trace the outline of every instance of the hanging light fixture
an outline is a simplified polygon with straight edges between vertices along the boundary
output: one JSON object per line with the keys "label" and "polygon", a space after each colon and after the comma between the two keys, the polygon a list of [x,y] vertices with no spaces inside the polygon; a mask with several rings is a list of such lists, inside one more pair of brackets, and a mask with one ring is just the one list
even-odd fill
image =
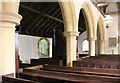
{"label": "hanging light fixture", "polygon": [[103,20],[106,25],[106,28],[109,28],[110,27],[110,23],[113,22],[113,18],[109,15],[105,15],[105,18]]}

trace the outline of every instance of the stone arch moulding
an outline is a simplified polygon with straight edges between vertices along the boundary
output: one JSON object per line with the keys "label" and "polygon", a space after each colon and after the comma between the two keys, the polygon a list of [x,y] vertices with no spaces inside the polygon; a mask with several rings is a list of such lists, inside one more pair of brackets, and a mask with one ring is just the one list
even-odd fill
{"label": "stone arch moulding", "polygon": [[[97,25],[100,26],[96,28],[99,28],[100,32],[100,40],[105,40],[105,29],[102,16],[100,16],[98,20]],[[97,35],[97,30],[96,33]]]}
{"label": "stone arch moulding", "polygon": [[84,2],[81,7],[82,10],[83,8],[83,12],[85,16],[85,20],[87,24],[86,25],[87,32],[88,38],[88,40],[92,38],[96,39],[96,32],[95,23],[94,16],[91,6],[89,2]]}
{"label": "stone arch moulding", "polygon": [[[100,38],[99,42],[100,44],[100,51],[99,49],[100,53],[100,54],[104,54],[105,52],[105,29],[102,16],[100,16],[97,23],[98,27],[97,26],[98,29],[96,30],[99,30]],[[98,31],[96,31],[96,33],[97,35]]]}
{"label": "stone arch moulding", "polygon": [[59,0],[59,4],[61,8],[63,18],[64,24],[64,32],[73,31],[78,32],[78,28],[76,14],[74,4],[73,2],[65,2],[61,0],[60,2]]}

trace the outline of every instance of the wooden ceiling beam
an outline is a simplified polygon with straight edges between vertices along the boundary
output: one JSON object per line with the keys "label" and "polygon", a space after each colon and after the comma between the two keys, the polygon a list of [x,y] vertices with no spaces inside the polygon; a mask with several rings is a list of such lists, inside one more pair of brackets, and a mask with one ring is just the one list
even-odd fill
{"label": "wooden ceiling beam", "polygon": [[[51,13],[51,11],[54,11],[56,9],[56,6],[55,3],[52,3],[51,5],[49,5],[49,7],[45,11],[43,11],[43,13],[48,14]],[[39,32],[40,29],[44,30],[43,29],[46,29],[45,25],[44,27],[40,27],[40,29],[39,29],[39,27],[36,27],[34,30],[32,30],[32,32],[36,32],[34,31],[36,29],[38,28],[37,32]],[[54,21],[53,20],[52,21],[50,21],[50,23],[48,23],[46,26],[49,26],[49,24]],[[42,22],[47,21],[46,19]],[[53,7],[54,4],[55,6]],[[47,28],[48,28],[48,27]],[[43,29],[42,29],[43,28]]]}
{"label": "wooden ceiling beam", "polygon": [[[44,32],[45,35],[47,35],[46,31],[49,31],[47,30],[53,27],[51,26],[55,26],[53,25],[58,23],[54,21],[48,26],[47,26]],[[41,35],[43,33],[39,28],[39,32],[41,32]]]}
{"label": "wooden ceiling beam", "polygon": [[56,17],[57,14],[61,11],[59,7],[51,16]]}
{"label": "wooden ceiling beam", "polygon": [[47,23],[45,27],[41,30],[42,34],[45,34],[46,30],[55,22],[53,21],[49,21],[51,22]]}
{"label": "wooden ceiling beam", "polygon": [[48,10],[46,14],[48,15],[52,15],[53,13],[53,11],[54,13],[57,8],[58,10],[58,5],[56,4],[49,10]]}
{"label": "wooden ceiling beam", "polygon": [[43,26],[37,29],[39,32],[40,28],[41,30],[44,29],[44,28],[49,21],[51,19],[47,19],[43,21]]}
{"label": "wooden ceiling beam", "polygon": [[54,26],[58,24],[57,22],[54,22],[46,31],[45,33],[48,34],[49,30],[54,27]]}
{"label": "wooden ceiling beam", "polygon": [[[61,24],[58,24],[56,25],[50,30],[49,31],[49,35],[51,35],[51,33],[55,28],[55,32],[58,27],[61,27]],[[57,28],[56,28],[56,27],[57,27]]]}
{"label": "wooden ceiling beam", "polygon": [[55,30],[59,27],[60,27],[61,24],[59,24],[55,25],[50,31],[49,29],[49,33],[53,32],[51,31],[55,29]]}
{"label": "wooden ceiling beam", "polygon": [[47,28],[47,25],[52,21],[48,20],[50,21],[46,20],[44,23],[44,26],[41,27],[41,29],[37,30],[41,32],[42,35],[45,28],[46,26]]}
{"label": "wooden ceiling beam", "polygon": [[[55,3],[50,4],[52,3],[49,4],[51,5],[47,6],[47,9],[42,12],[49,15],[48,13],[49,13],[51,10],[52,12],[56,5],[55,4]],[[53,6],[54,6],[54,7],[53,8]]]}
{"label": "wooden ceiling beam", "polygon": [[[37,33],[38,34],[38,32],[40,32],[40,30],[42,30],[42,28],[44,28],[46,25],[47,22],[46,20],[48,20],[48,19],[45,18],[43,17],[44,18],[41,23],[40,22],[36,30]],[[49,19],[49,20],[51,20]],[[45,21],[46,21],[46,22]]]}
{"label": "wooden ceiling beam", "polygon": [[57,14],[56,13],[56,18],[60,18],[58,19],[62,18],[62,16],[61,11]]}
{"label": "wooden ceiling beam", "polygon": [[32,34],[33,33],[39,29],[40,27],[41,29],[41,26],[43,23],[45,19],[43,16],[36,24],[33,29],[31,29]]}
{"label": "wooden ceiling beam", "polygon": [[40,15],[37,15],[33,21],[31,21],[31,22],[26,28],[26,29],[29,33],[29,29],[33,28],[34,25],[37,24],[38,20],[39,21],[41,17]]}
{"label": "wooden ceiling beam", "polygon": [[60,29],[63,30],[64,30],[64,25],[62,24],[61,23],[60,28],[59,26],[56,30],[56,32],[60,30]]}
{"label": "wooden ceiling beam", "polygon": [[33,12],[33,13],[41,15],[53,20],[57,21],[58,22],[63,23],[63,21],[54,17],[50,16],[51,15],[43,14],[43,13],[33,9],[22,5],[19,6],[26,10]]}

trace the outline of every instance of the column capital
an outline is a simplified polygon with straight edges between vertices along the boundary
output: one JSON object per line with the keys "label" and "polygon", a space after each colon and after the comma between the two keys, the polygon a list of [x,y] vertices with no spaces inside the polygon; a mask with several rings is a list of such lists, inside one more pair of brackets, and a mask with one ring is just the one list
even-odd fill
{"label": "column capital", "polygon": [[90,37],[86,39],[89,41],[95,41],[97,39],[94,37]]}
{"label": "column capital", "polygon": [[67,37],[74,37],[79,36],[79,32],[75,31],[66,31],[65,33],[64,31],[64,36]]}
{"label": "column capital", "polygon": [[[4,11],[4,12],[0,12],[0,28],[13,28],[13,26],[12,25],[15,25],[16,26],[20,25],[20,22],[22,18],[22,16],[18,14],[15,13],[12,13],[12,12],[6,12]],[[8,24],[10,24],[8,25]],[[9,25],[11,25],[9,26]]]}

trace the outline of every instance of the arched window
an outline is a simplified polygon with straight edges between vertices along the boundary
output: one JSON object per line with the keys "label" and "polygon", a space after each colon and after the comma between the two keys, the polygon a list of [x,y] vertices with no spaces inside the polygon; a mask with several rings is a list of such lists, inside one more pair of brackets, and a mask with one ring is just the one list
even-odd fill
{"label": "arched window", "polygon": [[39,55],[43,55],[48,56],[49,54],[49,41],[45,38],[41,38],[39,41]]}
{"label": "arched window", "polygon": [[85,39],[84,41],[83,39],[82,46],[82,51],[87,52],[89,51],[89,43],[87,39]]}

